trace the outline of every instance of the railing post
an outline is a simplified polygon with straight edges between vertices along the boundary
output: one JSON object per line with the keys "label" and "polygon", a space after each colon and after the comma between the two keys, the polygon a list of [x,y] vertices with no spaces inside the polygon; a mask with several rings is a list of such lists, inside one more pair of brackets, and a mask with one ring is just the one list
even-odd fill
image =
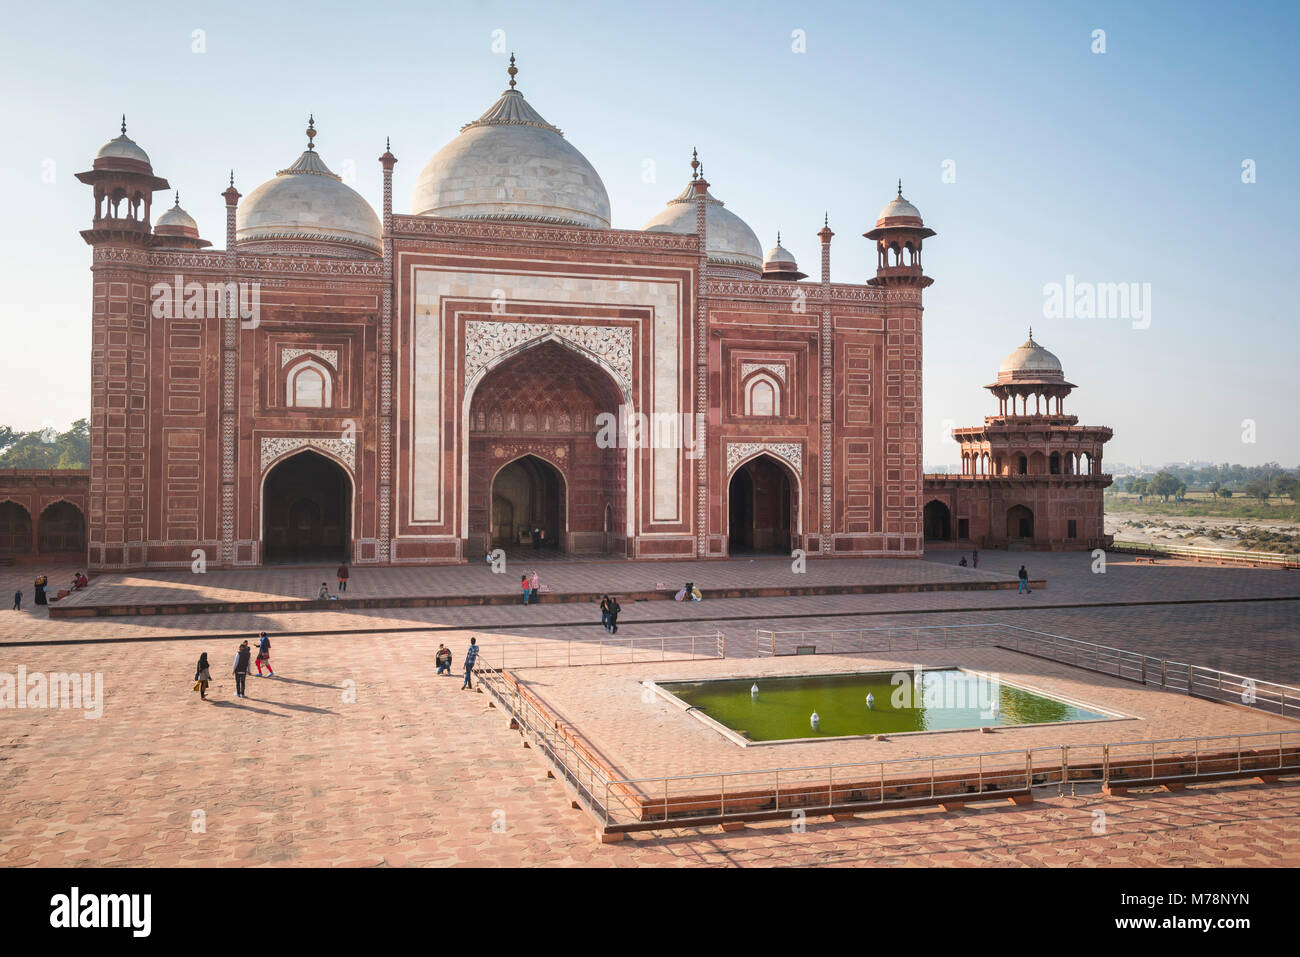
{"label": "railing post", "polygon": [[1161,679],[1160,681],[1161,687],[1166,687],[1167,676],[1166,673],[1166,659],[1160,659],[1160,667]]}
{"label": "railing post", "polygon": [[1189,664],[1188,667],[1188,693],[1190,696],[1193,692],[1193,665]]}
{"label": "railing post", "polygon": [[1102,788],[1108,788],[1110,784],[1109,749],[1109,745],[1103,745],[1103,754],[1102,783]]}

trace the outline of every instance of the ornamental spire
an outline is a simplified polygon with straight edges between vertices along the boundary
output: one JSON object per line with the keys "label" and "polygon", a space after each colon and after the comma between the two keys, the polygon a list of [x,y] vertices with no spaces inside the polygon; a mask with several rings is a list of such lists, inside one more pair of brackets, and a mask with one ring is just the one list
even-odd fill
{"label": "ornamental spire", "polygon": [[509,88],[513,90],[516,86],[515,75],[516,77],[518,70],[515,65],[515,56],[512,51],[510,58],[509,65],[507,72],[510,78],[509,81]]}
{"label": "ornamental spire", "polygon": [[305,132],[308,138],[308,144],[307,149],[310,151],[314,151],[314,138],[317,134],[314,125],[314,115],[309,114],[309,121],[308,126]]}
{"label": "ornamental spire", "polygon": [[692,181],[698,179],[701,164],[698,160],[697,150],[693,147],[692,154],[692,160],[690,164],[692,171]]}
{"label": "ornamental spire", "polygon": [[121,127],[121,133],[124,137],[126,134],[126,123],[125,114],[122,114]]}
{"label": "ornamental spire", "polygon": [[898,183],[898,190],[897,194],[900,198],[902,197],[901,186],[901,178],[899,178]]}

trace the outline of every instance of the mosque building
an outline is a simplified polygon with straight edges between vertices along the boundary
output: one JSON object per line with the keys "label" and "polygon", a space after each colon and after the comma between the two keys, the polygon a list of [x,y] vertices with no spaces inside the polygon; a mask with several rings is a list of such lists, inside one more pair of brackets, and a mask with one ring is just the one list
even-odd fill
{"label": "mosque building", "polygon": [[[864,235],[877,248],[876,274],[861,284],[832,282],[829,217],[819,231],[821,261],[811,280],[780,242],[768,251],[693,155],[681,190],[640,229],[616,228],[602,178],[567,136],[524,98],[512,56],[507,90],[422,167],[406,214],[393,209],[391,148],[382,153],[383,195],[379,211],[331,170],[313,118],[302,154],[245,195],[227,186],[224,248],[214,248],[179,200],[153,219],[153,196],[172,189],[123,126],[78,179],[93,188],[94,218],[82,235],[91,248],[93,272],[91,462],[74,495],[84,518],[87,562],[96,569],[188,567],[201,555],[209,568],[346,559],[359,565],[456,563],[538,542],[565,554],[653,559],[710,558],[801,549],[810,557],[919,557],[940,522],[927,500],[948,509],[945,540],[1002,541],[1001,511],[1024,488],[1039,519],[1010,538],[1062,544],[1072,540],[1044,516],[1082,451],[1099,467],[1102,430],[1078,430],[1069,416],[1004,415],[959,434],[967,473],[932,483],[922,477],[921,401],[923,240],[935,235],[899,188]],[[1031,394],[1057,401],[1068,389],[1056,364],[1035,379],[1018,366],[991,388],[1005,404]],[[1100,535],[1100,482],[1073,482],[1096,503],[1072,505],[1081,544]],[[50,489],[23,507],[40,515]]]}

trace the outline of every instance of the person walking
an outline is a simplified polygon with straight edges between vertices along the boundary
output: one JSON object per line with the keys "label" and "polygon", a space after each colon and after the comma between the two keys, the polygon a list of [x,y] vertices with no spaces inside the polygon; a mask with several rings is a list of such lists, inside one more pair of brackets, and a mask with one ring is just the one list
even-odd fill
{"label": "person walking", "polygon": [[265,661],[270,677],[276,676],[271,666],[270,657],[271,645],[268,634],[264,632],[260,634],[260,642],[256,662],[257,672],[259,676],[263,676],[262,668]]}
{"label": "person walking", "polygon": [[978,568],[979,558],[979,554],[977,549],[972,551],[972,567]]}
{"label": "person walking", "polygon": [[206,700],[206,692],[211,680],[211,676],[207,653],[203,652],[197,662],[195,678],[195,690],[199,691],[201,696],[201,700]]}
{"label": "person walking", "polygon": [[240,645],[234,665],[234,673],[236,688],[236,697],[245,699],[246,680],[249,670],[251,651],[248,641],[244,641]]}
{"label": "person walking", "polygon": [[1028,583],[1028,573],[1023,563],[1019,569],[1018,573],[1019,583],[1017,594],[1026,593],[1027,595],[1030,591]]}
{"label": "person walking", "polygon": [[23,594],[22,590],[20,589],[15,591],[13,603],[13,610],[21,611],[21,606]]}
{"label": "person walking", "polygon": [[524,605],[530,604],[531,590],[531,583],[528,576],[525,574],[521,576],[520,586]]}
{"label": "person walking", "polygon": [[476,643],[476,638],[472,637],[464,659],[465,676],[463,685],[461,690],[469,689],[472,690],[471,679],[474,666],[476,662],[479,649]]}
{"label": "person walking", "polygon": [[616,634],[618,629],[618,624],[617,622],[618,616],[621,612],[621,608],[616,598],[612,597],[609,600],[608,622],[609,624],[608,631],[612,634]]}
{"label": "person walking", "polygon": [[338,568],[336,573],[338,582],[338,591],[341,594],[346,592],[349,578],[349,568],[345,559]]}
{"label": "person walking", "polygon": [[603,595],[600,604],[600,609],[602,626],[607,633],[609,630],[609,617],[610,599],[608,595]]}
{"label": "person walking", "polygon": [[452,655],[451,651],[444,644],[440,643],[439,649],[435,657],[438,675],[451,675]]}
{"label": "person walking", "polygon": [[535,569],[531,574],[530,587],[531,594],[530,599],[533,604],[539,602],[540,583],[539,576]]}

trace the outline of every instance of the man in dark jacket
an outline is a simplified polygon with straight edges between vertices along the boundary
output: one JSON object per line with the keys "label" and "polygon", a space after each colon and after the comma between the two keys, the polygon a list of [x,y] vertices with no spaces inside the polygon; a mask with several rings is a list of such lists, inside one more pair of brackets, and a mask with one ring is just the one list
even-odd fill
{"label": "man in dark jacket", "polygon": [[249,671],[251,654],[249,642],[245,641],[240,645],[234,665],[234,672],[236,687],[236,697],[241,698],[246,698],[245,690],[246,680]]}
{"label": "man in dark jacket", "polygon": [[1029,594],[1030,590],[1028,584],[1028,574],[1024,565],[1021,565],[1018,574],[1019,581],[1018,594],[1023,593]]}

